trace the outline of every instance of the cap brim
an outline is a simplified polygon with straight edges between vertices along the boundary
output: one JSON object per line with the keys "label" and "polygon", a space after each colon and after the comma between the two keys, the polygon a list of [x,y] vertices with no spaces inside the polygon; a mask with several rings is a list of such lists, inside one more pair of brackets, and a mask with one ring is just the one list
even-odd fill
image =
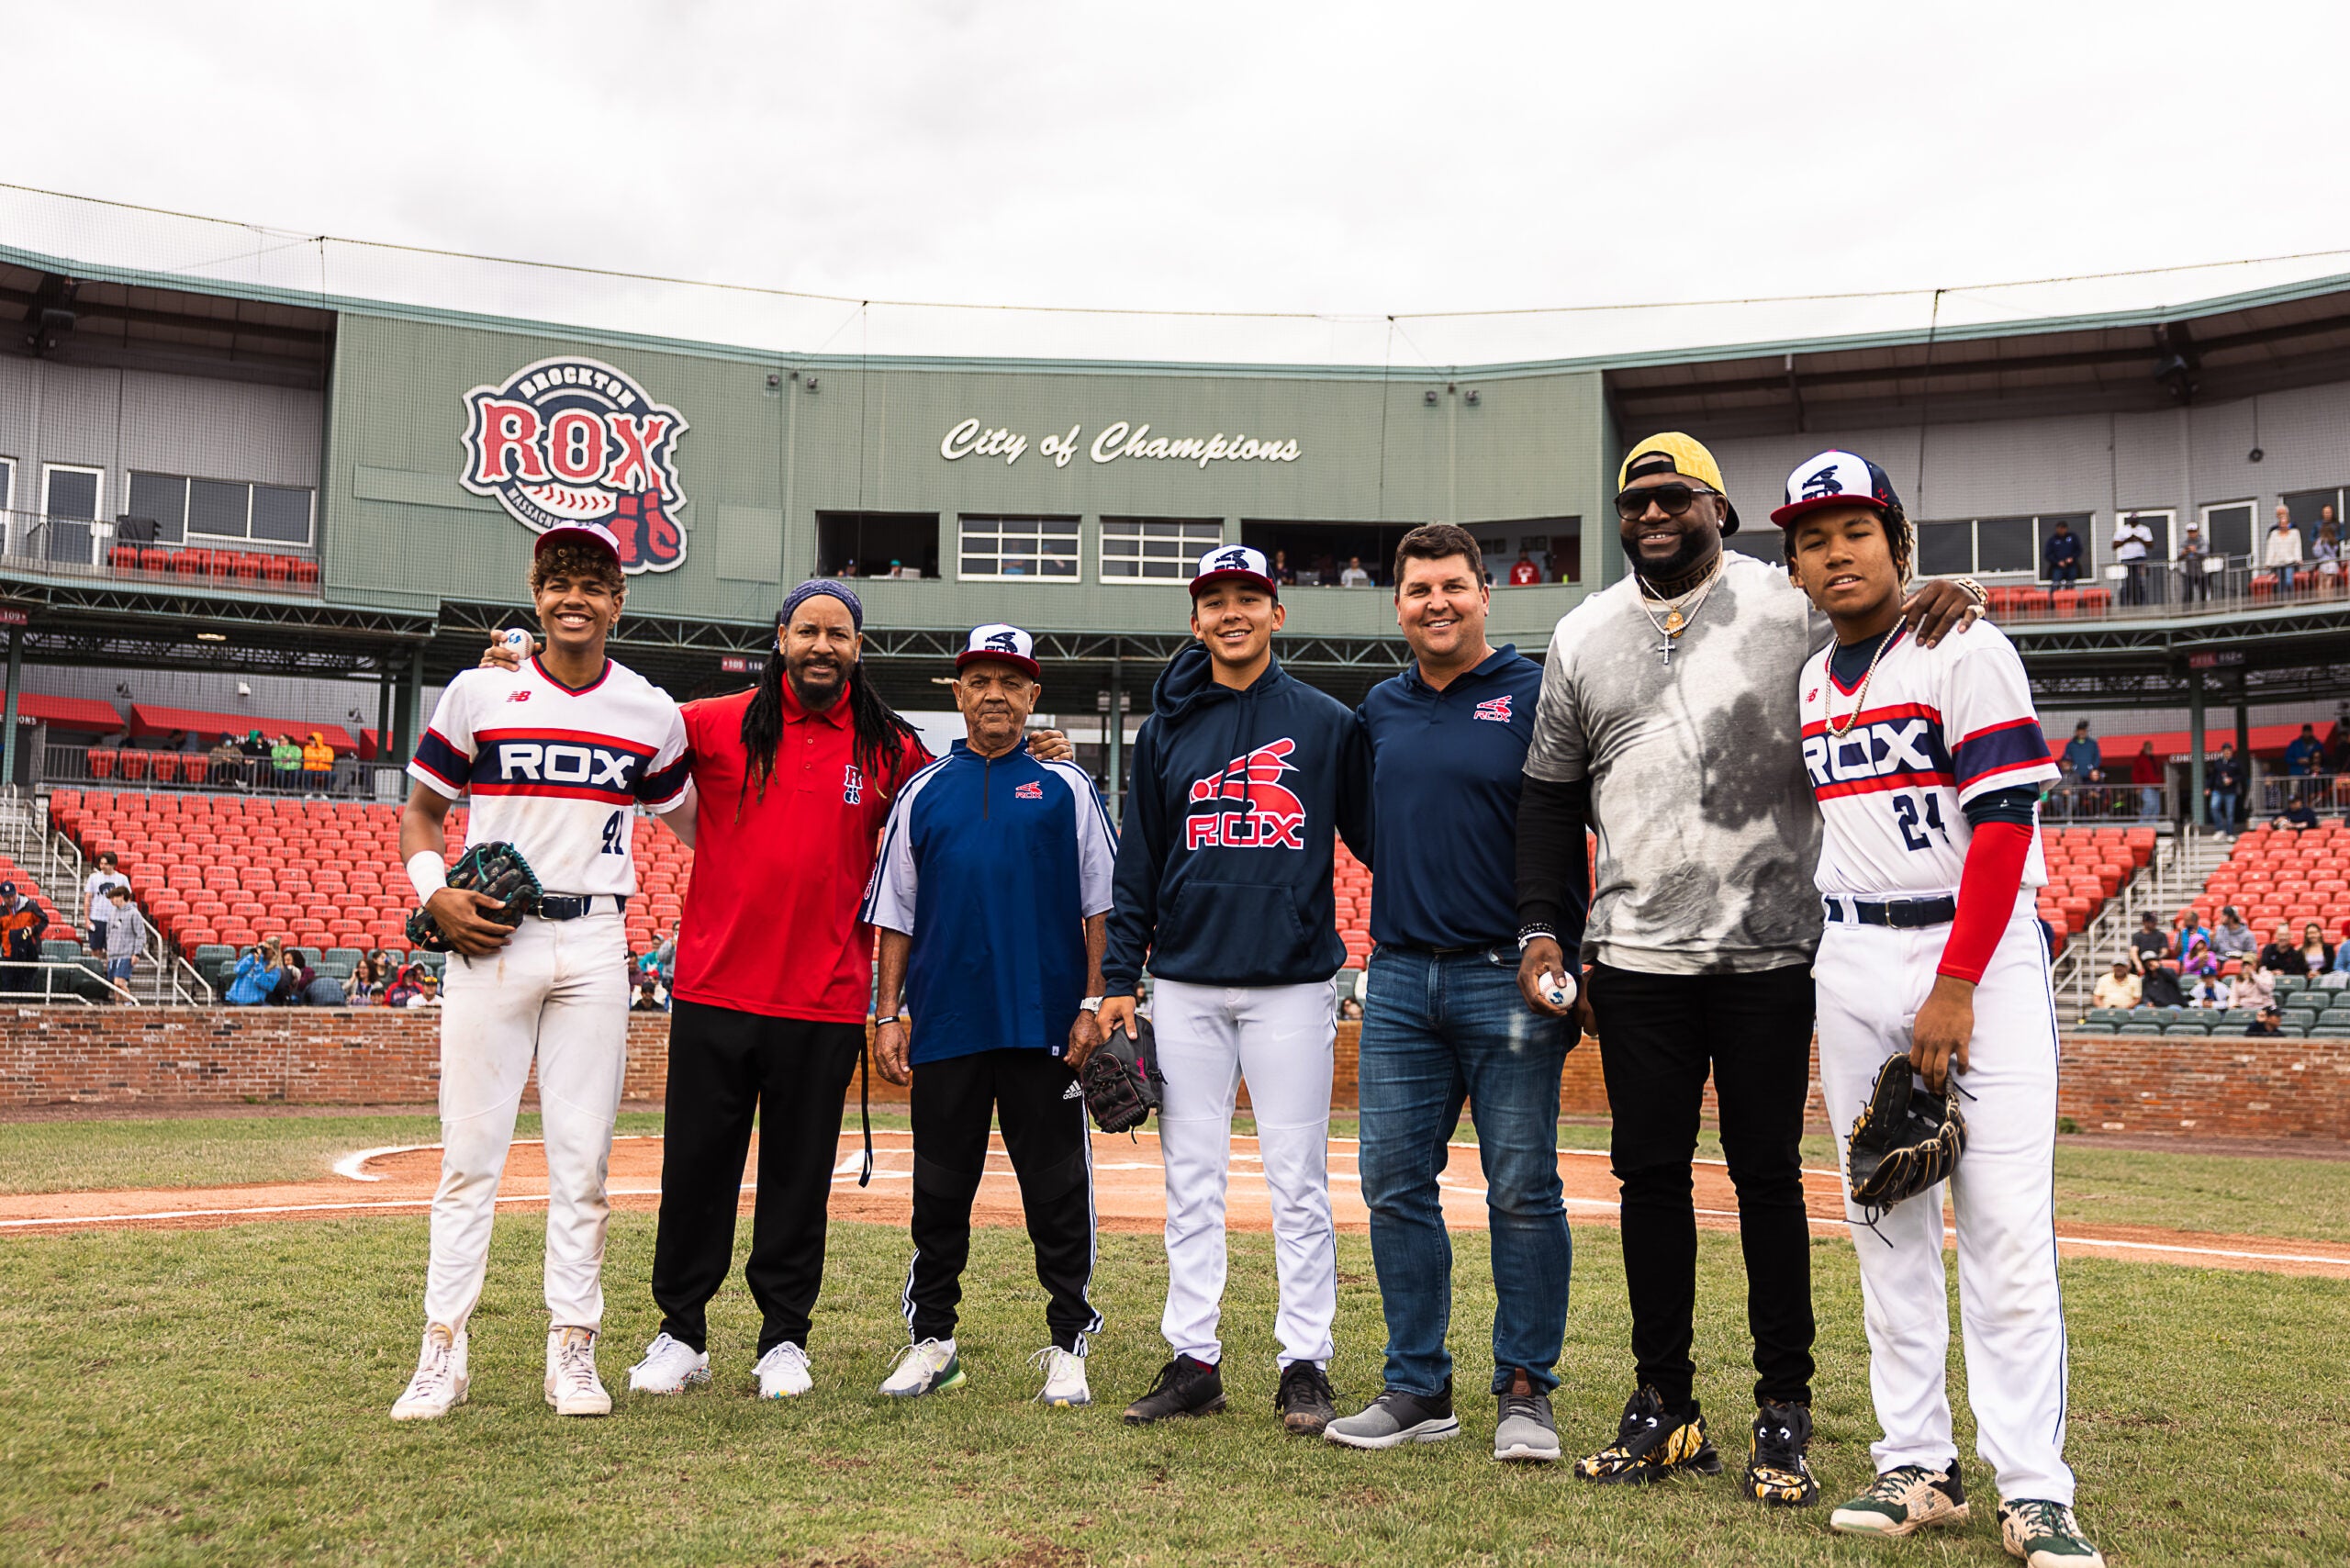
{"label": "cap brim", "polygon": [[1784,529],[1805,514],[1830,507],[1859,505],[1870,507],[1882,514],[1887,510],[1886,504],[1873,497],[1838,494],[1802,499],[1775,509],[1771,514],[1772,521]]}
{"label": "cap brim", "polygon": [[957,655],[956,667],[958,673],[971,664],[980,662],[1001,662],[1020,669],[1033,678],[1039,678],[1041,675],[1040,666],[1035,660],[1017,655],[992,650],[966,650]]}
{"label": "cap brim", "polygon": [[1191,581],[1190,591],[1194,598],[1209,588],[1225,581],[1238,580],[1253,585],[1278,599],[1278,586],[1272,579],[1253,572],[1237,569],[1226,569],[1201,575]]}
{"label": "cap brim", "polygon": [[534,548],[534,557],[562,543],[579,543],[588,544],[618,562],[619,554],[611,540],[600,532],[589,528],[568,525],[559,525],[541,532]]}

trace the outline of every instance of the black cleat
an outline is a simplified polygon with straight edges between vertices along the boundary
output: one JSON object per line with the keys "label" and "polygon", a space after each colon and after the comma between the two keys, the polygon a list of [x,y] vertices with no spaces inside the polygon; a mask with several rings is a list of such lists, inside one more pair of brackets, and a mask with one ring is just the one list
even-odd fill
{"label": "black cleat", "polygon": [[1291,1363],[1283,1369],[1274,1404],[1289,1434],[1301,1436],[1320,1436],[1336,1415],[1334,1391],[1323,1370],[1308,1360]]}
{"label": "black cleat", "polygon": [[1222,1410],[1226,1403],[1218,1368],[1181,1354],[1165,1364],[1146,1394],[1125,1409],[1124,1419],[1127,1425],[1148,1425],[1169,1417],[1201,1416]]}
{"label": "black cleat", "polygon": [[1684,1473],[1717,1475],[1722,1467],[1718,1454],[1707,1439],[1703,1417],[1694,1400],[1685,1416],[1667,1414],[1657,1390],[1644,1385],[1627,1403],[1615,1443],[1575,1462],[1574,1473],[1581,1478],[1602,1484],[1645,1484]]}
{"label": "black cleat", "polygon": [[1759,1407],[1752,1428],[1752,1445],[1745,1474],[1749,1494],[1759,1502],[1774,1507],[1806,1507],[1817,1503],[1819,1490],[1807,1464],[1807,1450],[1813,1426],[1808,1406],[1796,1403],[1764,1404]]}

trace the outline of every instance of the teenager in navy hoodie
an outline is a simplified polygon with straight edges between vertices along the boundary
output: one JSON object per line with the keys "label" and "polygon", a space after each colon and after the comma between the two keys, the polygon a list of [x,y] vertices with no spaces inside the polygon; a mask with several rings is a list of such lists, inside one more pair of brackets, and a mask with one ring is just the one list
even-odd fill
{"label": "teenager in navy hoodie", "polygon": [[1335,1030],[1334,976],[1346,957],[1334,920],[1334,831],[1367,861],[1371,852],[1367,742],[1346,706],[1285,675],[1270,652],[1286,615],[1264,555],[1245,546],[1220,546],[1203,554],[1192,585],[1191,630],[1199,644],[1173,658],[1154,687],[1152,714],[1138,733],[1115,872],[1100,1021],[1105,1036],[1130,1023],[1146,958],[1153,979],[1153,1021],[1166,1094],[1160,1115],[1169,1279],[1162,1331],[1173,1353],[1149,1392],[1125,1412],[1133,1425],[1223,1408],[1218,1319],[1225,1273],[1225,1203],[1237,1089],[1247,1081],[1271,1204],[1280,1289],[1278,1409],[1292,1434],[1318,1435],[1335,1412],[1326,1372],[1335,1309],[1335,1238],[1327,1188],[1326,1143]]}

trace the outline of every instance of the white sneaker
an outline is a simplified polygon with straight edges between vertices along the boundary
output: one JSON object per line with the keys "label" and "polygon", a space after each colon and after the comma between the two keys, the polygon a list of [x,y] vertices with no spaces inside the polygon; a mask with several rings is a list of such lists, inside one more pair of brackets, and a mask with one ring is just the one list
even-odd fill
{"label": "white sneaker", "polygon": [[683,1393],[688,1386],[711,1383],[708,1353],[695,1351],[664,1331],[647,1347],[643,1359],[630,1370],[629,1385],[631,1392],[665,1394]]}
{"label": "white sneaker", "polygon": [[1046,1380],[1038,1399],[1048,1406],[1061,1407],[1085,1406],[1091,1403],[1083,1358],[1073,1352],[1049,1346],[1031,1359],[1031,1365],[1042,1365]]}
{"label": "white sneaker", "polygon": [[391,1409],[391,1418],[397,1421],[432,1419],[445,1415],[468,1396],[467,1338],[444,1325],[433,1324],[424,1331],[418,1366],[405,1391]]}
{"label": "white sneaker", "polygon": [[965,1382],[954,1338],[944,1340],[927,1339],[908,1346],[880,1387],[880,1393],[894,1397],[912,1397],[957,1387]]}
{"label": "white sneaker", "polygon": [[546,1402],[563,1416],[599,1417],[610,1415],[612,1403],[597,1372],[594,1350],[597,1338],[595,1331],[579,1327],[559,1327],[549,1330],[544,1386]]}
{"label": "white sneaker", "polygon": [[813,1384],[806,1353],[796,1344],[786,1342],[776,1346],[761,1358],[755,1368],[761,1399],[778,1399],[807,1394]]}

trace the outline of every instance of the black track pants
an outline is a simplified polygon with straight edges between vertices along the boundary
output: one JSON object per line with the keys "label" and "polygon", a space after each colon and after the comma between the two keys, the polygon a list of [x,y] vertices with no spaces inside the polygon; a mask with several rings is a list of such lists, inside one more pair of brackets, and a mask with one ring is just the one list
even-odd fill
{"label": "black track pants", "polygon": [[788,1341],[806,1348],[823,1270],[829,1195],[845,1092],[864,1048],[864,1025],[782,1019],[679,1000],[673,1004],[666,1086],[662,1193],[651,1285],[666,1333],[698,1350],[706,1350],[705,1307],[730,1272],[741,1183],[755,1115],[760,1135],[752,1249],[744,1275],[764,1319],[758,1352]]}
{"label": "black track pants", "polygon": [[1589,979],[1612,1117],[1611,1159],[1622,1189],[1621,1232],[1639,1383],[1656,1387],[1669,1408],[1690,1399],[1696,1240],[1691,1172],[1704,1087],[1710,1070],[1716,1085],[1725,1157],[1737,1196],[1758,1400],[1808,1402],[1815,1333],[1800,1150],[1815,1013],[1814,983],[1808,965],[1744,974],[1658,975],[1600,965]]}
{"label": "black track pants", "polygon": [[1036,1048],[987,1051],[914,1066],[912,1085],[914,1182],[912,1238],[916,1249],[905,1292],[905,1310],[913,1339],[947,1338],[955,1334],[961,1274],[968,1258],[971,1206],[987,1166],[991,1114],[999,1124],[1017,1181],[1040,1282],[1047,1294],[1046,1318],[1052,1345],[1081,1352],[1085,1336],[1099,1329],[1100,1320],[1087,1298],[1095,1250],[1091,1157],[1083,1100],[1072,1095],[1077,1079],[1065,1063]]}

